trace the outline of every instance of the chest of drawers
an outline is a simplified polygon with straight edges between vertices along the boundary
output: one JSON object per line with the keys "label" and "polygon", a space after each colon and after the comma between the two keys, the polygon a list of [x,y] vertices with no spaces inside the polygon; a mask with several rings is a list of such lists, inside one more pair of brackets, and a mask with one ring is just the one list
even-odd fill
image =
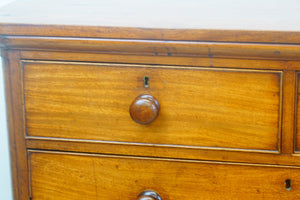
{"label": "chest of drawers", "polygon": [[[158,2],[118,1],[105,2],[53,1],[49,4],[32,1],[16,2],[0,11],[0,40],[4,63],[14,194],[15,200],[67,200],[86,199],[90,200],[111,199],[165,200],[186,199],[300,199],[299,117],[300,111],[298,106],[300,58],[300,29],[296,18],[283,18],[277,15],[280,5],[269,8],[270,18],[261,18],[262,22],[255,21],[259,10],[253,10],[250,17],[249,11],[237,2],[236,8],[226,4],[229,13],[238,12],[242,19],[232,22],[230,13],[219,18],[225,25],[220,27],[212,14],[207,18],[212,24],[200,21],[212,8],[219,10],[210,3],[189,1],[184,3],[175,1]],[[283,15],[293,15],[294,5]],[[232,30],[240,28],[250,30]]]}

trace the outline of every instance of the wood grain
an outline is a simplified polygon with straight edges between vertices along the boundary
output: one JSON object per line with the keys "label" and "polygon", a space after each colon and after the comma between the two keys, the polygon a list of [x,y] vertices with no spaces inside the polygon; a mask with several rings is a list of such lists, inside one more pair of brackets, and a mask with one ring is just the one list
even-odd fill
{"label": "wood grain", "polygon": [[172,145],[146,144],[101,141],[55,138],[49,138],[28,136],[26,139],[28,149],[37,149],[52,150],[70,152],[78,152],[104,154],[121,155],[146,156],[156,158],[174,158],[179,159],[202,160],[232,162],[249,163],[268,164],[277,165],[296,166],[300,166],[300,154],[285,154],[273,151],[262,151],[248,150],[234,149],[218,148],[196,147]]}
{"label": "wood grain", "polygon": [[300,153],[299,150],[300,152],[300,95],[299,97],[300,93],[300,89],[299,86],[300,80],[299,78],[300,74],[298,71],[296,74],[296,81],[297,87],[296,89],[297,93],[295,99],[296,97],[296,103],[297,101],[296,108],[296,119],[295,130],[296,134],[295,139],[295,147],[296,145],[295,150],[298,152],[296,153]]}
{"label": "wood grain", "polygon": [[133,39],[165,40],[197,41],[233,42],[242,42],[265,43],[299,44],[300,44],[300,33],[297,31],[271,31],[239,30],[193,29],[174,29],[144,28],[122,27],[85,26],[71,25],[45,25],[31,24],[9,23],[2,23],[0,25],[0,34],[3,35],[49,36],[60,37],[72,37],[103,38]]}
{"label": "wood grain", "polygon": [[276,60],[265,60],[259,59],[255,60],[249,59],[227,58],[203,57],[187,57],[181,56],[177,57],[165,56],[127,55],[114,53],[112,52],[108,54],[107,53],[75,52],[34,51],[23,50],[21,53],[21,58],[27,60],[42,60],[65,61],[74,61],[97,62],[137,64],[169,65],[188,66],[208,67],[215,68],[229,68],[252,69],[259,69],[282,70],[300,70],[300,61]]}
{"label": "wood grain", "polygon": [[[34,136],[102,140],[145,143],[166,144],[251,149],[278,150],[279,119],[280,113],[280,72],[226,70],[222,69],[205,69],[166,67],[156,68],[152,66],[114,65],[74,63],[50,63],[30,62],[24,64],[25,98],[27,129],[27,135]],[[129,115],[129,107],[132,101],[140,94],[150,94],[156,97],[161,106],[160,114],[154,122],[147,126],[136,124]],[[146,74],[150,79],[150,88],[143,88],[143,78]]]}
{"label": "wood grain", "polygon": [[283,76],[283,107],[282,134],[282,153],[289,154],[293,154],[295,149],[294,145],[295,141],[294,137],[295,133],[295,111],[296,79],[296,73],[293,71],[284,71]]}
{"label": "wood grain", "polygon": [[[294,4],[284,2],[273,4],[261,1],[258,6],[253,1],[231,4],[218,0],[218,6],[211,6],[217,1],[139,1],[135,0],[121,1],[70,0],[60,1],[29,0],[16,2],[0,11],[0,48],[4,49],[5,78],[11,158],[15,200],[135,199],[144,190],[151,189],[159,193],[163,200],[180,199],[300,199],[300,111],[299,100],[300,43],[299,8]],[[160,102],[160,112],[156,120],[147,125],[136,124],[130,117],[129,106],[136,97],[142,94],[151,94]],[[150,77],[149,88],[143,85],[143,76]],[[291,190],[287,190],[287,180],[291,180]]]}
{"label": "wood grain", "polygon": [[36,37],[14,36],[6,36],[2,38],[2,42],[5,47],[15,49],[35,49],[46,50],[48,49],[53,50],[57,49],[61,50],[84,51],[95,51],[103,53],[115,53],[141,55],[166,56],[207,57],[237,58],[262,59],[293,60],[299,60],[300,54],[299,52],[300,46],[293,44],[258,44],[240,43],[208,42],[186,41],[174,41],[152,40],[107,39],[91,38],[74,38],[66,37],[62,38],[56,37]]}
{"label": "wood grain", "polygon": [[[30,163],[31,185],[33,193],[33,199],[63,200],[86,199],[109,199],[114,200],[121,199],[136,199],[136,196],[146,189],[151,189],[159,193],[163,200],[180,199],[199,199],[199,197],[206,199],[295,199],[300,198],[299,194],[300,186],[300,169],[271,166],[241,165],[226,163],[200,162],[195,162],[180,160],[156,159],[97,155],[72,154],[39,152],[31,151],[30,156]],[[287,191],[285,187],[285,180],[291,179],[291,190]]]}
{"label": "wood grain", "polygon": [[23,89],[23,77],[22,66],[20,60],[20,55],[19,51],[6,51],[5,73],[6,81],[6,88],[7,106],[9,131],[10,145],[12,168],[12,172],[14,188],[14,200],[28,200],[30,195],[29,188],[29,176],[26,146],[25,137],[25,125]]}
{"label": "wood grain", "polygon": [[12,96],[10,92],[11,90],[10,69],[9,65],[8,52],[2,48],[1,53],[1,54],[3,62],[2,68],[3,66],[3,70],[5,77],[5,90],[6,96],[5,94],[6,100],[6,108],[8,123],[9,140],[10,154],[10,162],[12,178],[13,194],[13,199],[18,200],[19,198],[19,194],[18,179],[17,172],[18,168],[17,163],[18,158],[17,157],[16,146],[16,142],[15,138],[14,133],[13,115]]}

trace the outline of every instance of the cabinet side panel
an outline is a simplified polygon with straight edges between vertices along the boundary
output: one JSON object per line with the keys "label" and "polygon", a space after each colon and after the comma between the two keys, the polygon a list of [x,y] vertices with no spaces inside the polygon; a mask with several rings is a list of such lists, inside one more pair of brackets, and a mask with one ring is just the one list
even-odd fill
{"label": "cabinet side panel", "polygon": [[23,95],[23,91],[22,68],[19,60],[20,56],[19,51],[6,51],[5,54],[4,70],[5,74],[6,96],[7,109],[9,132],[10,144],[11,160],[13,181],[14,193],[14,200],[28,200],[30,195],[29,194],[28,169],[27,157],[25,141],[25,124]]}
{"label": "cabinet side panel", "polygon": [[13,190],[13,195],[14,199],[18,199],[18,190],[17,171],[16,155],[15,144],[14,131],[13,120],[12,105],[11,100],[12,102],[11,93],[10,78],[9,61],[7,57],[7,53],[8,54],[5,50],[1,50],[2,58],[3,69],[4,77],[6,104],[6,110],[8,125],[7,123],[9,134],[9,135],[10,157],[12,178]]}

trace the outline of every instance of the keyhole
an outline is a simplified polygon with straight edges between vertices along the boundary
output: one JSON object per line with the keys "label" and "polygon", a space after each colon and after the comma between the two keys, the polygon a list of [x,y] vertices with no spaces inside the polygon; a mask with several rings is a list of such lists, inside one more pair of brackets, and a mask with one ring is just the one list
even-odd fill
{"label": "keyhole", "polygon": [[291,189],[291,180],[289,179],[288,178],[285,182],[285,187],[287,191],[290,191]]}
{"label": "keyhole", "polygon": [[150,77],[146,76],[144,78],[144,87],[147,88],[149,87],[149,78]]}

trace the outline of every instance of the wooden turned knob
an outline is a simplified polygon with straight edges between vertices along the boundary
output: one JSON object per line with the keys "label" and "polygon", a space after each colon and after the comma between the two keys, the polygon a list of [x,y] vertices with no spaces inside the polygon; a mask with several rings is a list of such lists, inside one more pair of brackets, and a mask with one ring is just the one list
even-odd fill
{"label": "wooden turned knob", "polygon": [[150,190],[146,190],[144,191],[138,195],[138,196],[137,200],[162,200],[159,194],[154,191]]}
{"label": "wooden turned knob", "polygon": [[159,102],[153,96],[146,94],[142,94],[144,95],[140,95],[137,97],[135,99],[132,103],[130,107],[130,115],[132,119],[136,122],[140,124],[149,124],[156,119],[159,113],[160,105],[159,107]]}

